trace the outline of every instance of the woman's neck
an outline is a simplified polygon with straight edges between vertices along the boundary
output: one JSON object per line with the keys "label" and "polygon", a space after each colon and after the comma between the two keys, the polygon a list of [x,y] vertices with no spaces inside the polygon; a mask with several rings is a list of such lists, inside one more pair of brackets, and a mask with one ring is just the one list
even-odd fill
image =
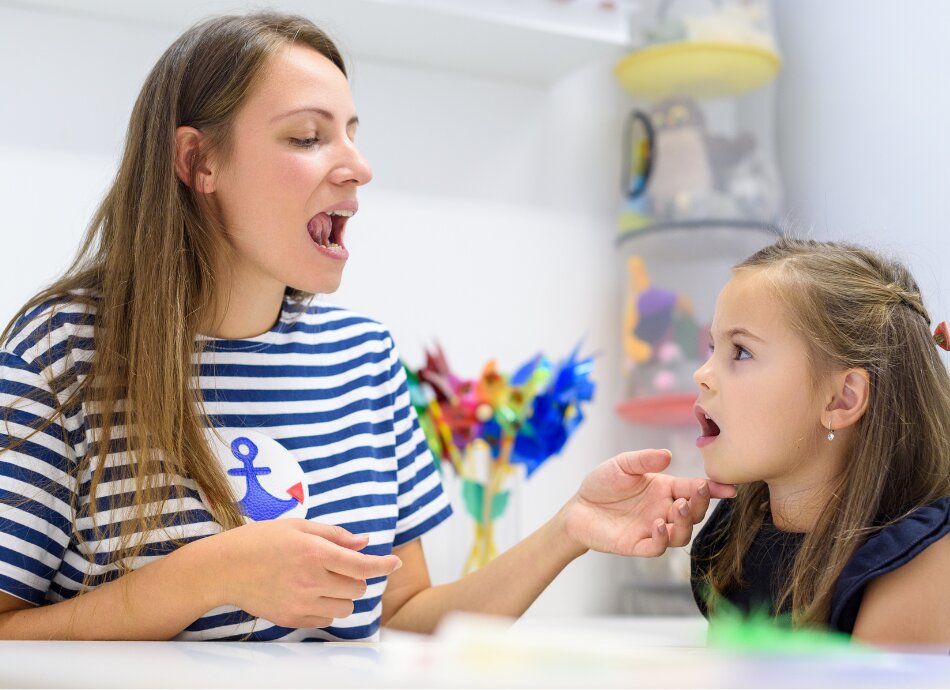
{"label": "woman's neck", "polygon": [[225,339],[241,339],[254,337],[264,333],[271,329],[280,317],[286,286],[269,279],[261,279],[255,280],[247,276],[238,276],[232,271],[219,271],[215,298],[215,313],[204,320],[201,330],[202,334]]}

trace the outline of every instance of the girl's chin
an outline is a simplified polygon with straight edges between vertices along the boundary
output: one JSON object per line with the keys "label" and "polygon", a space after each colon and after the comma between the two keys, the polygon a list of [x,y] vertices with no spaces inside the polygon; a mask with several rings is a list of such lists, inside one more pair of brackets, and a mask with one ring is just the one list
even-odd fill
{"label": "girl's chin", "polygon": [[730,477],[728,472],[723,472],[721,468],[716,467],[710,460],[704,458],[704,472],[707,478],[718,483],[727,484],[736,484],[735,477]]}

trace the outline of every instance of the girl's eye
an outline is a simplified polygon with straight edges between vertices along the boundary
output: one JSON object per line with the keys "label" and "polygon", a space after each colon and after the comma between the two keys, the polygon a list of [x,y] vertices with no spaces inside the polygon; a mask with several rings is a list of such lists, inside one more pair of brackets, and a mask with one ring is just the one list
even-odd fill
{"label": "girl's eye", "polygon": [[302,148],[311,148],[317,144],[319,140],[315,137],[310,137],[306,138],[289,138],[292,145]]}
{"label": "girl's eye", "polygon": [[747,359],[751,358],[751,354],[748,350],[737,344],[733,344],[734,351],[734,355],[733,359],[741,361]]}

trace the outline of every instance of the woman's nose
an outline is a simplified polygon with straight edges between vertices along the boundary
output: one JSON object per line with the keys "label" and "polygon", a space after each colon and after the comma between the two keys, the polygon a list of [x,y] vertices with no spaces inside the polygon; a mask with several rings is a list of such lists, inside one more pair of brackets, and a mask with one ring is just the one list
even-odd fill
{"label": "woman's nose", "polygon": [[333,173],[334,182],[341,184],[351,183],[360,186],[372,181],[373,173],[371,168],[354,143],[347,141],[345,150],[338,165]]}

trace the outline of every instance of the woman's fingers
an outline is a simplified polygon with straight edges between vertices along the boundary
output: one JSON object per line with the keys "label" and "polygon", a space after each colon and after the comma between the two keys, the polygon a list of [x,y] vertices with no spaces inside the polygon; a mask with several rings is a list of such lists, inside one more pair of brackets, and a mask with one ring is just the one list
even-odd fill
{"label": "woman's fingers", "polygon": [[688,501],[689,507],[689,515],[692,524],[697,524],[703,519],[708,509],[710,500],[710,492],[708,483],[705,481],[694,481],[694,486]]}
{"label": "woman's fingers", "polygon": [[355,535],[341,527],[333,525],[328,525],[315,522],[308,520],[302,519],[296,522],[305,531],[309,533],[320,537],[345,548],[356,550],[362,549],[367,545],[369,538],[365,535]]}
{"label": "woman's fingers", "polygon": [[277,520],[250,524],[222,534],[231,553],[236,577],[226,578],[233,583],[226,597],[249,613],[288,627],[325,627],[335,618],[344,618],[352,613],[354,602],[367,594],[367,580],[385,577],[402,565],[400,559],[394,555],[377,556],[362,553],[356,549],[365,547],[367,539],[337,527],[300,520]]}
{"label": "woman's fingers", "polygon": [[361,598],[366,592],[367,588],[367,584],[365,580],[348,577],[334,572],[327,571],[325,575],[326,579],[326,595],[330,597],[353,600]]}
{"label": "woman's fingers", "polygon": [[319,597],[309,605],[291,608],[277,616],[273,622],[283,627],[304,628],[325,628],[331,625],[334,620],[348,617],[354,610],[354,601],[349,599],[339,599],[328,597]]}
{"label": "woman's fingers", "polygon": [[734,498],[737,494],[736,486],[729,484],[724,484],[710,480],[709,479],[708,484],[711,496],[714,498]]}
{"label": "woman's fingers", "polygon": [[653,557],[658,556],[665,552],[669,545],[669,534],[666,522],[662,519],[656,519],[652,526],[650,538],[641,540],[636,546],[634,550],[634,555],[645,557]]}
{"label": "woman's fingers", "polygon": [[315,611],[318,615],[326,616],[332,619],[344,618],[352,614],[354,609],[354,603],[353,599],[325,597],[321,597],[316,606]]}
{"label": "woman's fingers", "polygon": [[690,514],[690,505],[683,498],[673,502],[673,506],[670,510],[670,514],[671,519],[667,520],[667,527],[670,537],[670,546],[685,546],[689,543],[689,539],[693,532],[693,525],[695,524]]}
{"label": "woman's fingers", "polygon": [[394,555],[377,556],[365,554],[332,544],[325,544],[323,567],[327,570],[351,578],[364,581],[373,578],[388,576],[402,565],[401,559]]}
{"label": "woman's fingers", "polygon": [[669,535],[669,546],[685,546],[689,541],[695,521],[691,514],[691,505],[684,499],[678,499],[672,504],[666,525]]}
{"label": "woman's fingers", "polygon": [[631,451],[620,453],[614,458],[618,467],[627,475],[635,476],[660,472],[670,464],[671,454],[669,450],[643,449],[644,450]]}

